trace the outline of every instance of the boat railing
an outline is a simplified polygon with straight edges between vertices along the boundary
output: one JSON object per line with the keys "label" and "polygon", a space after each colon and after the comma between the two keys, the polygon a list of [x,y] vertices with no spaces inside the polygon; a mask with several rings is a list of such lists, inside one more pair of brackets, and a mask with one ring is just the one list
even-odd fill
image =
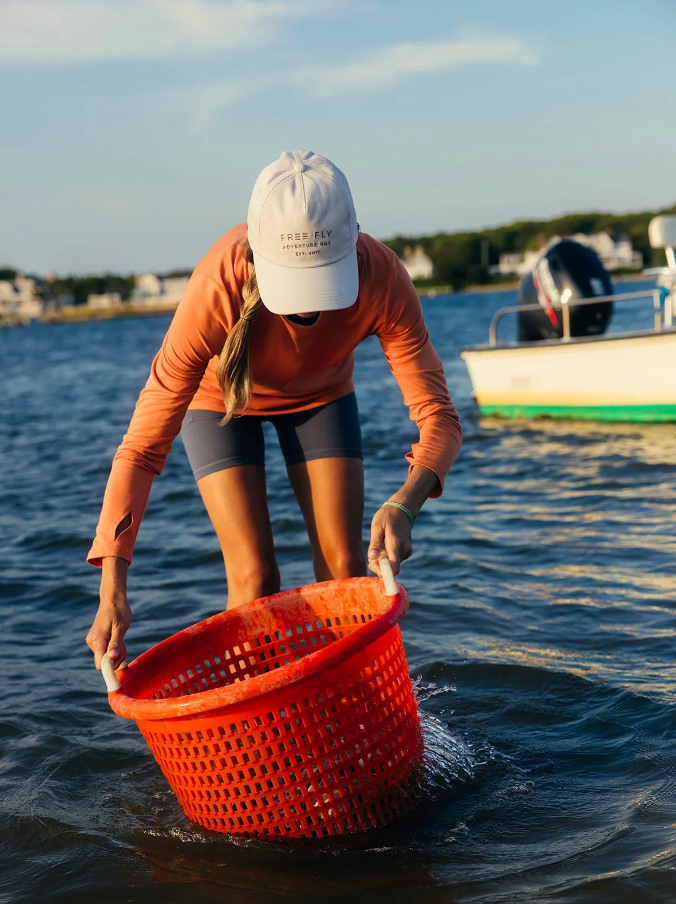
{"label": "boat railing", "polygon": [[[570,308],[607,302],[620,303],[633,301],[644,298],[652,298],[654,313],[654,332],[660,332],[663,326],[668,328],[673,326],[674,314],[674,294],[666,292],[662,287],[651,290],[587,298],[572,299],[551,304],[551,310],[562,312],[562,337],[560,341],[566,342],[571,340],[570,325]],[[542,311],[546,309],[538,303],[524,305],[516,305],[504,307],[498,310],[493,317],[489,329],[489,347],[493,348],[497,347],[497,330],[499,322],[505,315],[531,311]]]}

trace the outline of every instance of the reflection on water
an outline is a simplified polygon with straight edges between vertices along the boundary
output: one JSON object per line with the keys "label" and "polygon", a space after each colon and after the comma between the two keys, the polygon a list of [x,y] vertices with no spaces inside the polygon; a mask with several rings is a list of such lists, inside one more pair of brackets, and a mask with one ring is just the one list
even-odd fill
{"label": "reflection on water", "polygon": [[[626,904],[676,901],[675,593],[676,529],[676,426],[485,420],[476,416],[459,347],[484,340],[493,311],[511,300],[508,293],[426,302],[426,316],[463,417],[466,443],[443,497],[426,505],[415,527],[415,555],[402,572],[412,605],[402,625],[411,672],[416,678],[427,748],[425,805],[407,819],[378,832],[313,847],[286,847],[211,836],[188,823],[134,725],[113,716],[83,641],[95,604],[98,575],[84,564],[110,462],[167,320],[120,321],[0,332],[3,392],[0,396],[0,507],[3,695],[0,699],[1,900],[16,902],[266,902],[274,901],[427,902]],[[130,579],[135,620],[128,639],[132,656],[182,627],[224,608],[225,590],[220,551],[193,483],[183,450],[178,444],[152,494]],[[369,340],[358,352],[357,379],[366,455],[367,516],[396,489],[405,472],[404,452],[415,436],[377,343]],[[277,449],[269,445],[268,487],[283,585],[296,586],[312,580],[307,537]]]}
{"label": "reflection on water", "polygon": [[[504,443],[511,449],[528,448],[537,436],[537,454],[541,457],[548,455],[562,455],[577,459],[579,465],[592,464],[596,459],[605,460],[609,456],[617,456],[630,460],[633,468],[638,464],[661,465],[673,462],[676,451],[676,429],[672,423],[644,424],[580,421],[541,417],[536,419],[508,419],[477,417],[477,424],[481,430],[499,432]],[[576,448],[584,451],[584,456],[574,454]]]}

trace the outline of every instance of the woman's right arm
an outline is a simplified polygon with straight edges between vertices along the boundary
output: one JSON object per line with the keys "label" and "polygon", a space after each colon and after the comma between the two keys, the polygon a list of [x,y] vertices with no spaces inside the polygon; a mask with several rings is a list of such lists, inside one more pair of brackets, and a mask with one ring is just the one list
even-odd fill
{"label": "woman's right arm", "polygon": [[181,301],[160,349],[153,362],[147,382],[139,397],[129,428],[114,457],[95,538],[87,559],[90,564],[100,568],[105,557],[119,557],[131,564],[134,544],[145,510],[153,479],[162,472],[173,443],[180,430],[187,409],[200,384],[209,361],[221,351],[232,322],[231,305],[223,287],[207,276],[196,273],[192,278]]}
{"label": "woman's right arm", "polygon": [[102,569],[99,611],[86,640],[94,654],[97,668],[106,649],[117,664],[122,664],[126,655],[123,638],[132,619],[126,589],[127,570],[132,558],[134,544],[146,506],[154,476],[161,473],[173,442],[179,432],[188,406],[198,388],[210,359],[220,353],[233,320],[232,306],[223,286],[207,276],[196,273],[191,280],[153,365],[148,381],[140,396],[127,433],[114,458],[95,539],[87,561]]}
{"label": "woman's right arm", "polygon": [[99,608],[91,628],[86,638],[86,642],[94,654],[96,668],[100,670],[102,657],[106,652],[119,668],[126,660],[126,649],[124,637],[131,623],[132,615],[127,596],[127,574],[129,565],[126,560],[116,557],[105,557],[102,562],[102,571]]}

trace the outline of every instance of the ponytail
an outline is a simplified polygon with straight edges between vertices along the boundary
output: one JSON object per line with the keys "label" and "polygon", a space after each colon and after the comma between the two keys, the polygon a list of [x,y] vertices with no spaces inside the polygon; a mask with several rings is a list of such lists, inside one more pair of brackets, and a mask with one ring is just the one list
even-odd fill
{"label": "ponytail", "polygon": [[263,305],[258,287],[252,253],[248,240],[244,240],[245,255],[249,264],[249,275],[241,290],[242,302],[239,319],[229,333],[219,359],[217,370],[217,378],[222,391],[226,414],[220,424],[225,424],[235,416],[243,413],[250,405],[253,392],[253,382],[251,368],[249,346],[249,336],[251,323],[257,311]]}

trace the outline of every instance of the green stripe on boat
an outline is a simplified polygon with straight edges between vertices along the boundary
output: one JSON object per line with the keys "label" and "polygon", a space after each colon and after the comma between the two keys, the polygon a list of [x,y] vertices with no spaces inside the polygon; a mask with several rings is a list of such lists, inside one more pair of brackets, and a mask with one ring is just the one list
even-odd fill
{"label": "green stripe on boat", "polygon": [[481,415],[511,418],[533,418],[542,417],[627,422],[665,422],[676,421],[676,405],[634,405],[612,406],[566,406],[544,405],[480,405]]}

